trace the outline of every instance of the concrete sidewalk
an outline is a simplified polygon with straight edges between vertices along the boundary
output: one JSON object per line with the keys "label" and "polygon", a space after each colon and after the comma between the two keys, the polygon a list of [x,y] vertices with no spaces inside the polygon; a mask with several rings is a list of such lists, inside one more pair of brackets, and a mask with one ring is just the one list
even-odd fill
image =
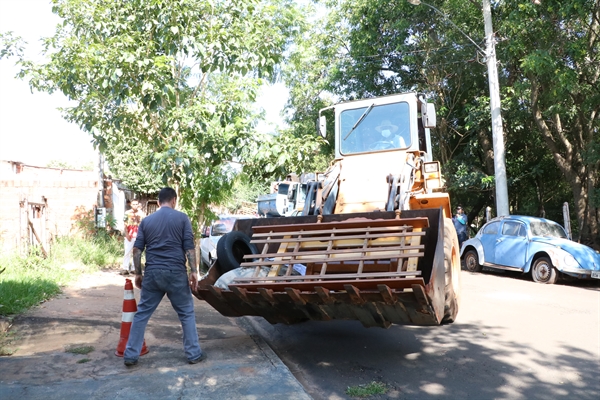
{"label": "concrete sidewalk", "polygon": [[[146,331],[145,339],[150,352],[141,357],[138,366],[126,368],[122,359],[114,355],[119,340],[125,279],[112,271],[105,271],[85,277],[74,285],[64,289],[63,294],[16,319],[11,331],[15,332],[16,340],[10,347],[17,350],[12,356],[0,357],[0,396],[1,400],[18,399],[56,399],[77,398],[102,399],[312,399],[281,361],[253,330],[250,323],[244,318],[233,319],[222,316],[203,301],[195,300],[197,324],[202,348],[208,355],[208,359],[197,365],[189,365],[183,353],[181,326],[166,297],[153,315]],[[91,345],[95,349],[87,354],[74,354],[65,350]],[[139,290],[135,289],[136,298],[139,302]]]}

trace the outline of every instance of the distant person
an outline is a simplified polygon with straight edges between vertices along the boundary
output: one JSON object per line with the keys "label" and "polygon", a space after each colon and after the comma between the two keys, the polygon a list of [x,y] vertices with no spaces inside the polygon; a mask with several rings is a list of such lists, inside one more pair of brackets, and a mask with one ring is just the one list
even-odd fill
{"label": "distant person", "polygon": [[452,220],[457,233],[459,243],[459,247],[462,247],[463,242],[468,239],[467,226],[467,217],[464,212],[461,206],[456,207],[456,213]]}
{"label": "distant person", "polygon": [[131,265],[132,253],[135,240],[137,236],[139,226],[142,220],[145,216],[145,214],[140,208],[139,201],[134,199],[130,204],[130,209],[125,212],[124,223],[124,253],[121,275],[128,275],[133,272],[133,268]]}
{"label": "distant person", "polygon": [[[124,354],[124,363],[127,367],[136,365],[143,346],[145,329],[150,318],[166,293],[173,308],[177,313],[182,326],[184,351],[189,364],[195,364],[205,359],[207,354],[201,351],[197,332],[192,291],[197,289],[198,282],[197,267],[194,238],[190,221],[187,215],[174,209],[178,200],[174,188],[162,188],[159,194],[160,209],[143,220],[140,225],[133,252],[133,257],[135,268],[135,286],[141,290],[139,306],[133,320],[127,345]],[[141,259],[142,251],[146,251],[146,265],[142,274]],[[188,276],[185,259],[191,269]]]}

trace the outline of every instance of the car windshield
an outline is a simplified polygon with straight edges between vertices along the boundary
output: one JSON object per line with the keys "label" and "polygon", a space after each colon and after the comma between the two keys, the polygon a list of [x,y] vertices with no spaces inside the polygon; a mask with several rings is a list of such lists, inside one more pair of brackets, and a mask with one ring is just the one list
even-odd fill
{"label": "car windshield", "polygon": [[563,228],[559,225],[555,223],[546,222],[542,221],[532,221],[530,224],[531,231],[533,236],[563,238],[567,239],[568,238]]}

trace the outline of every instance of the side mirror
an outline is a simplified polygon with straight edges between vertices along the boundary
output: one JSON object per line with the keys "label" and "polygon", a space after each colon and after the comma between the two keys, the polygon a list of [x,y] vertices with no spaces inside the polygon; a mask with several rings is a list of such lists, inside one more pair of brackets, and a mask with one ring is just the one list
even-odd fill
{"label": "side mirror", "polygon": [[432,103],[426,103],[422,105],[422,120],[424,128],[435,128],[436,126],[436,114],[435,105]]}
{"label": "side mirror", "polygon": [[210,233],[210,226],[208,226],[203,228],[202,228],[200,236],[202,237],[200,238],[205,238],[209,237]]}
{"label": "side mirror", "polygon": [[320,115],[318,123],[319,122],[318,130],[320,135],[324,138],[326,137],[326,118],[325,116],[321,116]]}

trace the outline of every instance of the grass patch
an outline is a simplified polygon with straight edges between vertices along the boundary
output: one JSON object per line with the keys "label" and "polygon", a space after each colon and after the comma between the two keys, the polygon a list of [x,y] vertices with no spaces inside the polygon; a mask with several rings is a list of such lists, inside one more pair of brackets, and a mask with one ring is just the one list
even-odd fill
{"label": "grass patch", "polygon": [[78,360],[77,363],[80,364],[81,364],[91,361],[91,359],[87,358],[83,358],[85,359]]}
{"label": "grass patch", "polygon": [[91,352],[95,349],[93,346],[81,346],[77,347],[75,346],[71,346],[66,348],[65,352],[75,354],[85,355]]}
{"label": "grass patch", "polygon": [[366,384],[348,387],[346,390],[346,394],[352,397],[360,397],[362,398],[380,394],[385,394],[388,389],[386,385],[381,382],[377,382],[373,381],[373,382]]}
{"label": "grass patch", "polygon": [[40,252],[34,248],[26,257],[15,254],[0,257],[0,269],[5,269],[0,275],[0,315],[6,316],[22,313],[32,307],[50,299],[61,292],[61,287],[76,279],[83,273],[94,272],[101,268],[109,267],[118,264],[122,258],[123,254],[121,241],[116,237],[104,234],[89,238],[61,238],[54,243],[47,258],[43,258]]}
{"label": "grass patch", "polygon": [[[75,280],[82,274],[96,271],[101,268],[111,267],[120,264],[123,256],[122,238],[107,233],[103,231],[97,232],[91,229],[83,236],[58,238],[52,245],[48,257],[44,258],[38,248],[34,248],[25,256],[15,254],[0,255],[0,316],[11,316],[21,314],[34,306],[47,301],[61,292],[61,287]],[[0,329],[0,355],[12,355],[15,350],[10,347],[15,340],[12,332],[4,332]]]}

